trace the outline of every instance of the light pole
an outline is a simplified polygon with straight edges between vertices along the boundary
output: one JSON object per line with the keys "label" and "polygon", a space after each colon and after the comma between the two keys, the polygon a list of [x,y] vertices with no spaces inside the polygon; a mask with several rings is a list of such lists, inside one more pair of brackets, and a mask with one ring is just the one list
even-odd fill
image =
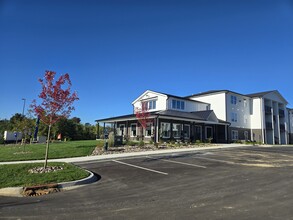
{"label": "light pole", "polygon": [[23,102],[24,100],[23,107],[22,116],[24,116],[24,113],[26,100],[25,98],[22,98]]}

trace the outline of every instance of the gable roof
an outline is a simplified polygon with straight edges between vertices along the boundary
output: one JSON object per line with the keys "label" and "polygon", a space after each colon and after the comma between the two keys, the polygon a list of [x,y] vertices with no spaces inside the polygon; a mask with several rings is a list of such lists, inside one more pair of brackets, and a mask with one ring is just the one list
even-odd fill
{"label": "gable roof", "polygon": [[189,99],[193,97],[202,96],[214,94],[219,93],[231,93],[236,94],[242,96],[248,96],[237,92],[236,92],[229,90],[210,90],[208,91],[199,93],[184,97],[186,98],[190,98]]}
{"label": "gable roof", "polygon": [[288,101],[282,96],[278,90],[272,90],[270,91],[266,91],[257,93],[249,94],[246,95],[252,98],[256,98],[260,97],[259,98],[263,97],[268,94],[273,93],[277,94],[287,105],[288,103]]}
{"label": "gable roof", "polygon": [[257,93],[248,94],[246,95],[253,98],[256,97],[263,97],[263,96],[272,92],[278,91],[276,90],[272,90],[270,91],[259,92]]}
{"label": "gable roof", "polygon": [[160,92],[155,91],[151,90],[146,90],[146,91],[133,101],[132,104],[134,104],[136,102],[149,92],[150,92],[160,95],[168,97],[166,98],[171,97],[177,99],[185,100],[193,102],[208,104],[210,104],[205,102],[194,100],[192,100],[186,97],[176,96],[171,94]]}

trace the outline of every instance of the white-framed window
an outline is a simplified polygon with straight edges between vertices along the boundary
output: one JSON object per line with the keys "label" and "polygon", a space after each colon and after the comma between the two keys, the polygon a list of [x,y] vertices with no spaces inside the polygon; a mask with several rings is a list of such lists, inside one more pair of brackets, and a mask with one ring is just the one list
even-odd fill
{"label": "white-framed window", "polygon": [[161,125],[161,137],[166,138],[170,138],[171,131],[170,127],[171,129],[170,123],[168,123],[162,122]]}
{"label": "white-framed window", "polygon": [[149,122],[151,123],[147,123],[147,125],[145,129],[145,136],[147,137],[151,137],[152,136],[153,124],[154,123]]}
{"label": "white-framed window", "polygon": [[156,109],[156,100],[150,100],[148,103],[148,109],[151,110]]}
{"label": "white-framed window", "polygon": [[238,140],[238,131],[236,130],[232,130],[231,133],[232,140]]}
{"label": "white-framed window", "polygon": [[212,127],[208,126],[206,127],[205,128],[205,138],[208,139],[209,138],[213,138],[213,131]]}
{"label": "white-framed window", "polygon": [[135,123],[133,124],[131,124],[131,137],[136,137],[137,135],[137,124]]}
{"label": "white-framed window", "polygon": [[185,139],[189,139],[190,137],[190,125],[184,124],[183,127],[183,135]]}
{"label": "white-framed window", "polygon": [[172,125],[172,129],[173,137],[176,138],[180,138],[181,136],[181,124],[173,123]]}
{"label": "white-framed window", "polygon": [[185,108],[185,102],[184,101],[176,100],[173,99],[172,102],[172,109],[184,110]]}
{"label": "white-framed window", "polygon": [[123,136],[125,133],[125,125],[124,124],[120,124],[119,127],[118,131],[118,135]]}
{"label": "white-framed window", "polygon": [[233,95],[231,95],[231,104],[232,104],[236,105],[237,101],[237,97]]}
{"label": "white-framed window", "polygon": [[231,121],[233,122],[237,122],[238,121],[237,117],[237,113],[232,112],[231,115]]}
{"label": "white-framed window", "polygon": [[151,110],[156,109],[156,104],[157,100],[151,100],[149,101],[143,101],[142,104],[142,109],[145,110]]}

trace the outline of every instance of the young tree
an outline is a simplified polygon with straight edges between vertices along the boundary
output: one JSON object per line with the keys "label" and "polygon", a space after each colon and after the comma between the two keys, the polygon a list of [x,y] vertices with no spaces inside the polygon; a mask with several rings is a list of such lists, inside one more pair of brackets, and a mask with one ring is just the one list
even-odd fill
{"label": "young tree", "polygon": [[[47,163],[49,150],[50,134],[52,125],[59,119],[62,117],[68,117],[73,109],[74,111],[73,102],[79,99],[76,92],[71,93],[71,81],[68,73],[60,76],[58,80],[54,79],[56,72],[50,71],[45,71],[44,79],[38,79],[42,86],[42,90],[38,97],[42,100],[40,105],[37,104],[36,100],[33,100],[31,107],[37,117],[39,117],[41,121],[47,125],[48,127],[47,141],[45,159],[44,168],[47,168]],[[63,86],[68,87],[63,89]]]}
{"label": "young tree", "polygon": [[146,102],[141,102],[141,106],[140,108],[136,108],[135,110],[135,114],[138,121],[141,126],[141,137],[143,140],[143,129],[146,129],[147,127],[147,125],[150,121],[151,123],[150,114],[148,110],[148,103]]}

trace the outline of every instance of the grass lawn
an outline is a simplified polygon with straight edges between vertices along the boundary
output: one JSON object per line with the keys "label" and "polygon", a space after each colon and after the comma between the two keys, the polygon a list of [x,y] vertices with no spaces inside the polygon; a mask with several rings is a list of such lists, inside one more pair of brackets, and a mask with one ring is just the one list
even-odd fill
{"label": "grass lawn", "polygon": [[52,183],[57,183],[71,181],[81,179],[89,176],[89,173],[85,171],[80,168],[70,164],[64,163],[48,163],[48,166],[62,166],[64,170],[60,170],[55,172],[38,174],[34,173],[29,173],[28,170],[35,167],[42,167],[44,163],[32,163],[30,164],[18,164],[4,165],[0,165],[0,188],[10,187],[23,186],[31,186]]}
{"label": "grass lawn", "polygon": [[[76,141],[58,142],[50,143],[49,150],[49,159],[66,158],[73,157],[86,156],[90,155],[96,146],[103,146],[103,142],[95,140],[87,140],[83,141]],[[46,144],[26,144],[24,150],[24,146],[18,145],[0,145],[0,162],[13,161],[36,160],[44,159],[45,153]]]}

